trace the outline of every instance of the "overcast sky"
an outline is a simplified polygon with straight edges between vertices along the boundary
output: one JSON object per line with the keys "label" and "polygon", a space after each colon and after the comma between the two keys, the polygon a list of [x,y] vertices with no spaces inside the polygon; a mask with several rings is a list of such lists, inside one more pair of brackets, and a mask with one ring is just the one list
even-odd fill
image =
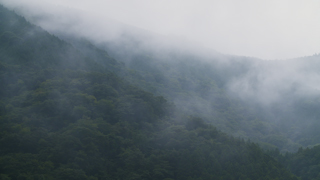
{"label": "overcast sky", "polygon": [[53,5],[62,6],[76,9],[91,13],[101,14],[101,17],[110,18],[131,25],[167,36],[176,36],[182,39],[186,39],[197,42],[203,45],[223,53],[256,57],[264,59],[284,59],[312,55],[320,52],[320,0],[201,0],[38,0],[0,0],[3,4],[19,5],[35,7],[34,11],[40,11],[39,5],[49,8]]}

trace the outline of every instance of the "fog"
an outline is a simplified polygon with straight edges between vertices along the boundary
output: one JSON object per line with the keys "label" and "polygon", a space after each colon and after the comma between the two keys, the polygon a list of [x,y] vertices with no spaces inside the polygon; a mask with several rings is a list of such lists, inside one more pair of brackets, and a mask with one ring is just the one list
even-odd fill
{"label": "fog", "polygon": [[[282,137],[281,131],[271,123],[286,124],[286,138],[291,140],[281,144],[277,147],[293,151],[301,145],[312,145],[320,142],[318,140],[308,141],[301,140],[303,132],[307,132],[318,115],[312,113],[308,115],[308,110],[294,111],[304,105],[317,105],[320,92],[319,57],[318,53],[320,48],[318,20],[320,16],[318,11],[320,4],[316,1],[240,1],[204,1],[200,3],[193,1],[175,1],[174,3],[167,1],[150,2],[146,1],[76,1],[34,1],[0,0],[1,3],[22,15],[29,21],[60,37],[84,37],[102,49],[106,49],[109,55],[120,61],[126,63],[127,67],[148,75],[145,82],[138,84],[146,90],[158,95],[164,95],[183,111],[212,120],[215,126],[236,136],[249,137],[272,144],[276,141],[278,137],[271,137],[273,132]],[[239,99],[249,105],[249,111],[236,103],[228,97]],[[308,121],[308,128],[287,120]]]}
{"label": "fog", "polygon": [[30,15],[36,23],[49,30],[58,26],[63,27],[64,31],[76,31],[83,34],[89,33],[99,39],[113,38],[119,35],[124,26],[158,34],[171,39],[177,39],[198,44],[225,54],[241,55],[261,58],[262,59],[285,59],[311,55],[319,52],[320,44],[318,40],[320,36],[319,32],[320,28],[318,21],[320,17],[320,13],[318,10],[320,6],[320,2],[315,0],[301,1],[303,0],[286,0],[256,1],[252,0],[238,1],[233,0],[221,1],[210,1],[178,0],[173,2],[168,0],[160,1],[148,1],[144,0],[126,1],[112,1],[90,0],[92,1],[58,0],[54,1],[44,0],[40,1],[36,0],[1,0],[0,2],[14,9],[22,9]]}
{"label": "fog", "polygon": [[[319,65],[317,61],[319,60],[319,55],[314,55],[314,56],[296,59],[292,59],[283,61],[257,61],[250,70],[247,71],[240,76],[232,79],[228,84],[228,88],[231,92],[239,95],[243,99],[254,101],[256,101],[264,105],[272,105],[283,101],[288,102],[293,101],[292,97],[303,97],[307,98],[320,95],[320,75],[317,69]],[[291,96],[291,98],[287,98]]]}
{"label": "fog", "polygon": [[230,60],[232,56],[226,56],[222,54],[237,55],[243,55],[247,58],[252,56],[264,59],[278,59],[297,58],[301,56],[310,56],[320,51],[319,31],[320,25],[317,21],[320,15],[317,10],[320,6],[318,1],[275,1],[259,2],[247,0],[239,2],[230,0],[226,1],[176,1],[172,2],[166,1],[149,2],[144,0],[134,1],[85,1],[77,2],[72,0],[64,1],[44,1],[28,0],[24,1],[12,0],[0,0],[0,2],[23,15],[28,20],[42,27],[51,33],[84,37],[103,47],[105,42],[113,42],[113,48],[109,53],[122,61],[128,61],[134,53],[144,52],[161,54],[161,59],[172,61],[172,57],[165,57],[164,49],[169,53],[171,49],[183,51],[185,53],[197,52],[195,59],[210,61],[214,61],[215,70],[224,71],[232,71],[235,67],[240,70],[224,80],[225,89],[231,94],[235,94],[244,100],[250,100],[265,106],[271,106],[288,98],[288,94],[296,96],[313,96],[319,94],[319,74],[314,61],[297,59],[265,61],[255,60],[248,64],[240,63],[236,64]]}

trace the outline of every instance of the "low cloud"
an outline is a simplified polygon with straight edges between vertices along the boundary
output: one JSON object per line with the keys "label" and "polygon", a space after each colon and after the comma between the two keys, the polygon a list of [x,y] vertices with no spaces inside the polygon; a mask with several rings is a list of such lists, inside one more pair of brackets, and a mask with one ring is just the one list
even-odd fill
{"label": "low cloud", "polygon": [[76,32],[82,34],[90,34],[97,39],[109,39],[120,35],[124,25],[133,26],[138,29],[162,35],[163,36],[176,37],[200,44],[208,48],[216,50],[222,53],[246,56],[256,57],[264,59],[285,59],[311,55],[319,52],[320,44],[319,23],[320,13],[318,10],[320,6],[320,2],[316,1],[288,0],[255,1],[251,0],[239,1],[232,0],[222,1],[198,1],[190,0],[184,1],[180,0],[173,2],[168,0],[160,1],[148,1],[144,0],[130,1],[103,1],[99,0],[83,1],[68,0],[64,1],[60,0],[53,1],[44,0],[40,1],[36,0],[28,0],[22,2],[18,0],[1,0],[0,2],[14,9],[24,9],[20,12],[29,12],[24,14],[28,16],[41,26],[48,29],[59,29],[65,31]]}

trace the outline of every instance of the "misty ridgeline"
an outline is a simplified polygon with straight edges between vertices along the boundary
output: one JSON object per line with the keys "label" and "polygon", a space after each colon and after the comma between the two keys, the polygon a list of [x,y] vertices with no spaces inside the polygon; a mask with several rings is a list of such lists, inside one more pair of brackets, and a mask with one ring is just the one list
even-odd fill
{"label": "misty ridgeline", "polygon": [[[28,20],[0,5],[0,179],[157,179],[161,180],[198,179],[320,179],[320,153],[318,144],[320,140],[319,121],[320,94],[318,86],[320,62],[320,55],[280,61],[266,61],[254,58],[226,55],[192,44],[187,45],[178,41],[173,41],[151,33],[125,26],[121,32],[111,38],[102,38],[84,31],[78,32],[71,28],[56,25],[51,16],[29,16],[21,12]],[[74,27],[84,27],[84,24],[79,24]],[[50,28],[42,23],[51,24]],[[41,24],[48,29],[42,30]]]}

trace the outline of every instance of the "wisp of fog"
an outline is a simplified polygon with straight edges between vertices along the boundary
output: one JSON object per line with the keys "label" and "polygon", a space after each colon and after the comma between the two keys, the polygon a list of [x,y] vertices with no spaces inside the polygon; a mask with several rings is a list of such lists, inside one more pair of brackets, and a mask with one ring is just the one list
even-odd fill
{"label": "wisp of fog", "polygon": [[124,28],[123,24],[130,25],[130,31],[132,31],[132,25],[138,29],[163,35],[170,38],[187,39],[187,41],[196,42],[208,48],[213,49],[226,54],[230,54],[262,58],[263,59],[285,59],[311,55],[319,52],[320,43],[318,40],[320,37],[319,30],[320,26],[318,22],[320,15],[318,10],[320,6],[320,2],[313,0],[304,1],[300,0],[286,0],[256,1],[252,0],[238,1],[233,0],[221,1],[198,1],[190,0],[184,1],[180,0],[172,2],[168,0],[160,1],[148,1],[144,0],[132,1],[103,1],[99,0],[83,1],[68,0],[66,1],[59,0],[55,1],[43,0],[44,1],[32,0],[23,1],[15,0],[1,0],[1,2],[7,6],[20,11],[31,21],[49,30],[56,29],[58,25],[60,30],[77,32],[83,34],[89,34],[99,39],[107,39],[119,35]]}

